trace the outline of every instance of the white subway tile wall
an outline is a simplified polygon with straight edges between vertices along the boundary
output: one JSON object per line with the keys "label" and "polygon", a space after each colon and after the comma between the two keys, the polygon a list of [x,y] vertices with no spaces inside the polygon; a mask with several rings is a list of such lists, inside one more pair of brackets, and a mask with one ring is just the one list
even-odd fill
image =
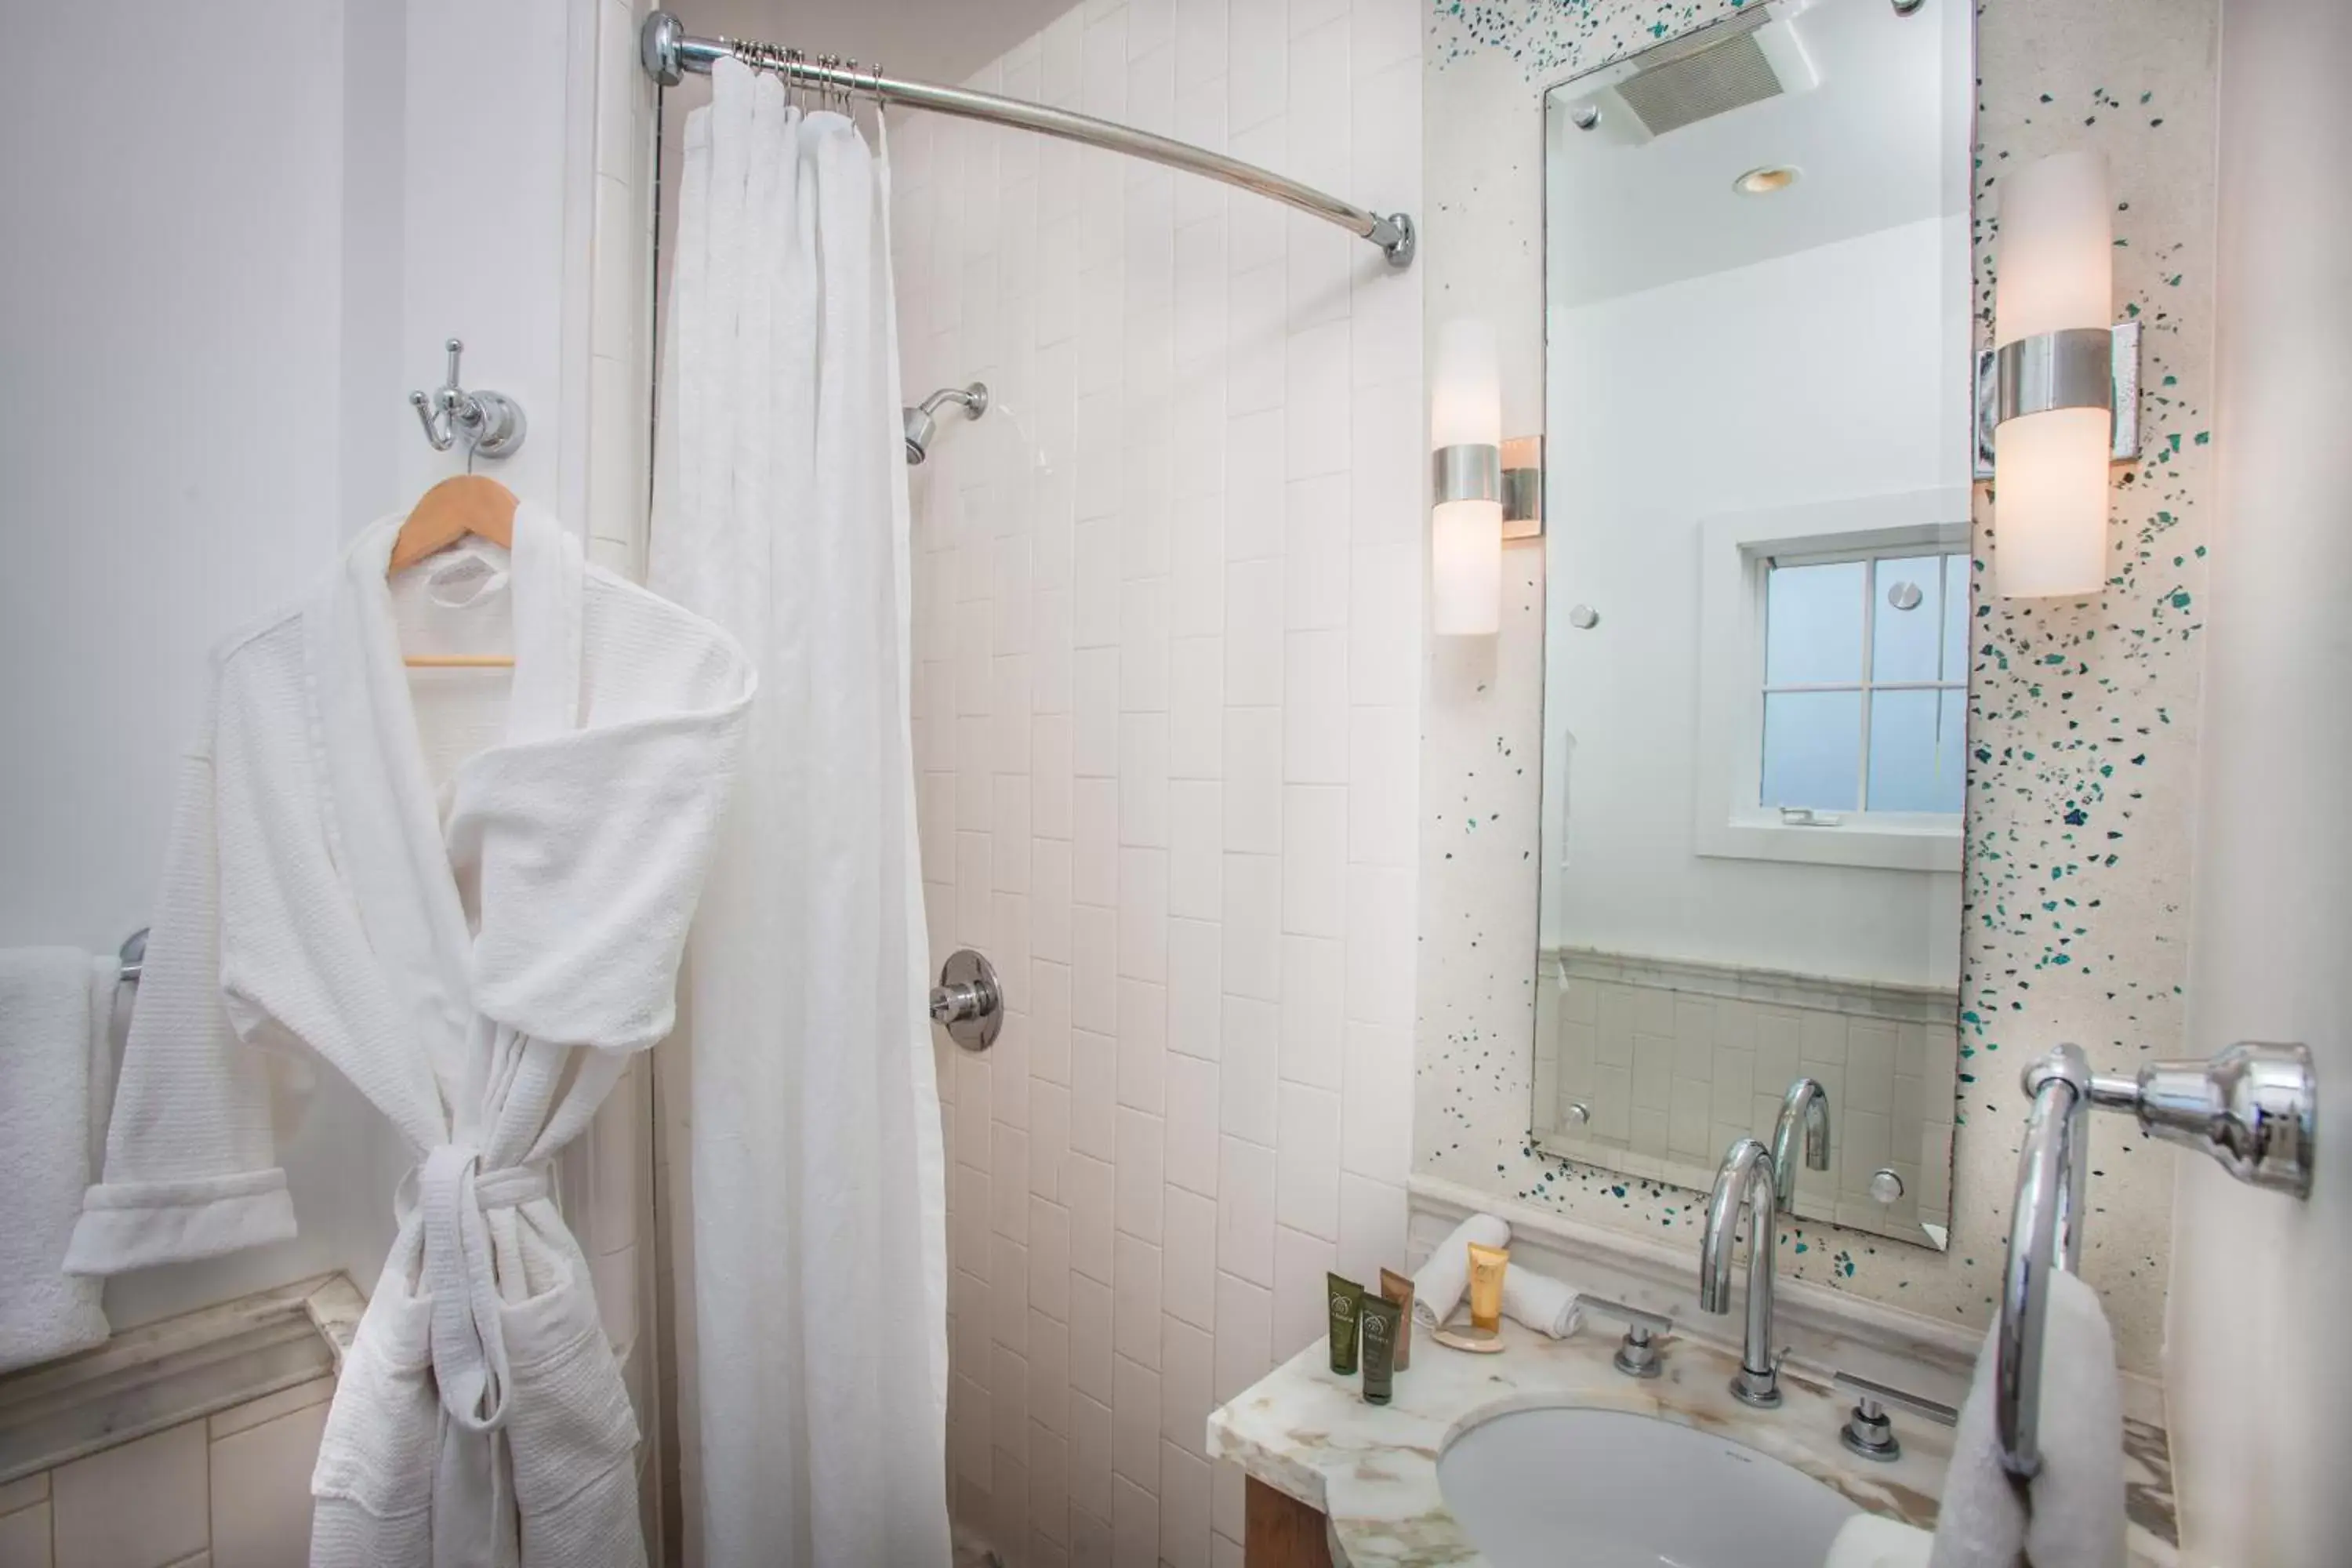
{"label": "white subway tile wall", "polygon": [[[927,907],[937,956],[967,944],[991,954],[1008,991],[1008,1027],[985,1057],[941,1045],[950,1163],[951,1501],[958,1521],[1015,1564],[1238,1562],[1240,1476],[1205,1458],[1205,1415],[1322,1331],[1322,1273],[1401,1265],[1410,1150],[1421,518],[1421,284],[1367,245],[1262,199],[1139,162],[997,128],[916,116],[892,120],[894,249],[907,399],[981,378],[993,395],[982,423],[946,418],[914,486],[915,730]],[[1421,75],[1416,0],[1094,0],[1003,56],[972,85],[1167,131],[1386,210],[1418,211]]]}
{"label": "white subway tile wall", "polygon": [[[1640,958],[1548,954],[1537,996],[1535,1088],[1543,1145],[1630,1175],[1705,1189],[1731,1143],[1743,1137],[1772,1138],[1785,1092],[1801,1075],[1815,1079],[1829,1097],[1832,1165],[1827,1173],[1798,1170],[1798,1214],[1887,1234],[1914,1237],[1919,1224],[1948,1227],[1952,1099],[1959,1043],[1955,996],[1819,977],[1782,976],[1760,983],[1775,994],[1756,996],[1754,973],[1680,959],[1647,973]],[[1873,1176],[1891,1169],[1902,1184],[1899,1195],[1883,1202],[1870,1192]]]}
{"label": "white subway tile wall", "polygon": [[334,1383],[321,1377],[0,1486],[0,1568],[300,1568],[308,1562],[311,1503],[309,1482]]}

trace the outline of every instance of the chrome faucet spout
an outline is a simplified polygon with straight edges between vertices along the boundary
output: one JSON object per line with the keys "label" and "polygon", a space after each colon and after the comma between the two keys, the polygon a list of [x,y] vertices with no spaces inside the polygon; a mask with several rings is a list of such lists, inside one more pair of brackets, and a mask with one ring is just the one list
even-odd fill
{"label": "chrome faucet spout", "polygon": [[1777,1211],[1772,1152],[1755,1138],[1742,1138],[1733,1144],[1721,1165],[1709,1201],[1702,1245],[1699,1298],[1702,1310],[1717,1315],[1729,1313],[1732,1268],[1741,1207],[1747,1210],[1748,1243],[1748,1285],[1740,1371],[1732,1381],[1732,1392],[1745,1403],[1764,1408],[1781,1403],[1771,1342]]}
{"label": "chrome faucet spout", "polygon": [[1811,1077],[1800,1077],[1790,1085],[1778,1117],[1771,1148],[1776,1202],[1782,1211],[1793,1211],[1795,1201],[1797,1137],[1801,1125],[1802,1151],[1805,1166],[1820,1173],[1831,1167],[1831,1128],[1828,1096],[1822,1085]]}

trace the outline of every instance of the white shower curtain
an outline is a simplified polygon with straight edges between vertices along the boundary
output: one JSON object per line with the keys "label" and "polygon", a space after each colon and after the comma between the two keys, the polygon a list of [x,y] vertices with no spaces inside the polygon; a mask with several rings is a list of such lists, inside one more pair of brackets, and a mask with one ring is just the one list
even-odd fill
{"label": "white shower curtain", "polygon": [[712,103],[689,119],[667,331],[649,579],[656,590],[727,626],[749,650],[761,675],[731,815],[688,951],[685,1025],[692,1068],[690,1163],[693,1389],[699,1458],[685,1504],[709,1565],[945,1564],[945,1240],[941,1132],[931,1050],[909,723],[909,542],[883,170],[849,118],[793,108],[775,79],[724,59],[714,68]]}

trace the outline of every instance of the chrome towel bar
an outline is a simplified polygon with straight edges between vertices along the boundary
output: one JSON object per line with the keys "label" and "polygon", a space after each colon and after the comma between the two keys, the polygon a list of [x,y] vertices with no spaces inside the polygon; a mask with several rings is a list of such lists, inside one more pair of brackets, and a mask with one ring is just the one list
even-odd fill
{"label": "chrome towel bar", "polygon": [[2023,1479],[2036,1474],[2042,1461],[2038,1443],[2042,1371],[2050,1270],[2080,1271],[2089,1112],[2094,1108],[2130,1111],[2147,1136],[2203,1150],[2240,1180],[2265,1189],[2307,1197],[2312,1184],[2316,1094],[2311,1055],[2303,1045],[2242,1041],[2204,1062],[2152,1062],[2132,1076],[2092,1073],[2081,1047],[2063,1043],[2024,1070],[2021,1085],[2032,1102],[2022,1147],[2003,1279],[1997,1365],[1996,1410],[2004,1468]]}

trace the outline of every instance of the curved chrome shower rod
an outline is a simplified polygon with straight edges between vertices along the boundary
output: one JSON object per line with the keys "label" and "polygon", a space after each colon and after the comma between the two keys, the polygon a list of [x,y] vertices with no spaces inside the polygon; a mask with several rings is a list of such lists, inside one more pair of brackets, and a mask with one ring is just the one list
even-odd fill
{"label": "curved chrome shower rod", "polygon": [[1141,158],[1262,195],[1339,226],[1379,247],[1395,268],[1410,267],[1416,248],[1413,221],[1403,212],[1381,216],[1265,170],[1173,139],[1056,108],[964,89],[892,78],[875,68],[760,43],[689,37],[677,18],[665,10],[649,13],[640,31],[641,61],[646,72],[665,86],[675,85],[686,72],[708,74],[718,58],[733,58],[797,82],[862,99],[1020,128]]}

